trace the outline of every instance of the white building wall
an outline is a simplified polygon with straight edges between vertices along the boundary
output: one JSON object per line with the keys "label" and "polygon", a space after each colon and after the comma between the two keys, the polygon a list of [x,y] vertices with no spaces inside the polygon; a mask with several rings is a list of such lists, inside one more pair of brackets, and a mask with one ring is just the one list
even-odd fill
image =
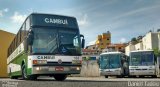
{"label": "white building wall", "polygon": [[135,50],[143,50],[143,43],[141,41],[139,44],[138,42],[135,46]]}
{"label": "white building wall", "polygon": [[147,50],[152,49],[152,39],[151,41],[152,37],[151,39],[151,33],[147,33],[142,39],[143,46],[143,50]]}
{"label": "white building wall", "polygon": [[135,45],[129,44],[129,45],[125,47],[125,54],[128,55],[129,55],[130,50],[131,51],[138,50],[150,50],[155,48],[159,48],[160,51],[160,32],[150,32],[148,33],[142,38],[142,42],[138,43]]}
{"label": "white building wall", "polygon": [[145,37],[142,38],[143,46],[143,50],[148,50],[156,48],[159,48],[159,44],[158,35],[157,31],[156,33],[151,32],[147,34],[146,33]]}
{"label": "white building wall", "polygon": [[130,52],[135,50],[135,45],[129,44],[129,45],[125,47],[125,54],[129,56],[129,54]]}
{"label": "white building wall", "polygon": [[158,33],[152,33],[152,49],[159,48],[159,44],[158,46],[159,42],[158,37]]}

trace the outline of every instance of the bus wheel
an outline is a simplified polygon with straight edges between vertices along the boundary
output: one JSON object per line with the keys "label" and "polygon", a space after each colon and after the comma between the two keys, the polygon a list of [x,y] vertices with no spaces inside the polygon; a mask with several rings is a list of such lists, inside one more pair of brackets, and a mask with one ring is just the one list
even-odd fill
{"label": "bus wheel", "polygon": [[64,74],[60,75],[62,74],[56,74],[58,75],[54,75],[55,80],[60,81],[64,81],[67,77],[67,75],[62,75]]}
{"label": "bus wheel", "polygon": [[27,79],[26,68],[25,70],[25,65],[23,63],[22,67],[21,71],[22,69],[22,79],[25,79],[23,80]]}
{"label": "bus wheel", "polygon": [[18,79],[18,77],[16,76],[12,76],[11,72],[12,74],[11,69],[10,67],[10,73],[9,76],[10,74],[10,79]]}
{"label": "bus wheel", "polygon": [[152,78],[157,78],[157,75],[152,75]]}
{"label": "bus wheel", "polygon": [[144,78],[146,76],[139,76],[139,78]]}
{"label": "bus wheel", "polygon": [[31,75],[27,77],[29,78],[27,79],[32,80],[37,80],[37,76],[35,75]]}
{"label": "bus wheel", "polygon": [[12,76],[9,78],[14,79],[18,79],[18,77],[16,76]]}
{"label": "bus wheel", "polygon": [[136,78],[136,76],[132,75],[128,77],[132,78]]}
{"label": "bus wheel", "polygon": [[106,76],[105,74],[105,78],[108,78],[107,74]]}
{"label": "bus wheel", "polygon": [[122,78],[124,76],[118,75],[117,78]]}

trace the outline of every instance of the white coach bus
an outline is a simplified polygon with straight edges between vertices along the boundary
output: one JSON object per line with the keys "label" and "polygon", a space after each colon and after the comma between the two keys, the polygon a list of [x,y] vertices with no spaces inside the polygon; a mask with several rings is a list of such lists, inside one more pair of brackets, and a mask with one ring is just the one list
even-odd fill
{"label": "white coach bus", "polygon": [[67,76],[67,75],[74,74],[79,74],[81,69],[81,63],[82,59],[81,57],[82,53],[82,49],[84,46],[84,36],[80,34],[76,18],[67,16],[58,15],[50,14],[32,13],[32,14],[28,16],[22,25],[14,39],[10,45],[8,49],[8,57],[7,61],[8,67],[8,73],[11,78],[17,78],[21,76],[25,79],[30,79],[35,80],[39,76],[52,76],[57,80],[65,80]]}
{"label": "white coach bus", "polygon": [[154,54],[154,51],[152,50],[137,50],[139,51],[134,51],[130,52],[129,68],[129,75],[133,77],[137,76],[141,77],[148,76],[157,77],[157,76],[159,73],[159,66],[158,62],[159,63],[157,58]]}

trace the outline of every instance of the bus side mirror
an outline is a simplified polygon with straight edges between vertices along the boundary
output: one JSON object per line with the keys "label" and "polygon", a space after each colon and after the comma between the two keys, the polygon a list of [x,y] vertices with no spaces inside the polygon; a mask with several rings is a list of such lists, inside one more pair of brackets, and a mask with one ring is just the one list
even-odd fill
{"label": "bus side mirror", "polygon": [[28,45],[32,45],[33,43],[34,36],[32,30],[31,33],[30,31],[27,39]]}
{"label": "bus side mirror", "polygon": [[85,46],[85,42],[84,35],[80,35],[81,38],[82,36],[82,48],[86,47]]}
{"label": "bus side mirror", "polygon": [[85,46],[85,39],[82,39],[82,48],[86,47]]}

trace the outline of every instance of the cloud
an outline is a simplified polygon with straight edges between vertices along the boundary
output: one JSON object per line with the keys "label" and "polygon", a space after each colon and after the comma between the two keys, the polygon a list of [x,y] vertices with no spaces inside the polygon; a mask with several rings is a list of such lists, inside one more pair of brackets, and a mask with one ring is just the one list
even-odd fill
{"label": "cloud", "polygon": [[144,13],[144,11],[147,11],[152,10],[156,8],[159,8],[160,6],[160,5],[156,5],[154,6],[150,6],[141,8],[127,12],[116,17],[113,19],[117,19],[125,17],[134,15],[138,13]]}
{"label": "cloud", "polygon": [[2,10],[5,12],[8,12],[9,10],[10,9],[6,8]]}
{"label": "cloud", "polygon": [[8,12],[10,10],[7,8],[0,10],[0,17],[3,17],[5,12]]}
{"label": "cloud", "polygon": [[122,43],[125,43],[126,41],[126,37],[125,39],[124,37],[120,39],[121,44]]}
{"label": "cloud", "polygon": [[3,13],[0,9],[0,17],[4,16],[3,15]]}
{"label": "cloud", "polygon": [[12,22],[17,23],[22,23],[25,19],[27,16],[25,15],[19,14],[19,12],[15,12],[13,16],[11,17],[12,21]]}
{"label": "cloud", "polygon": [[97,40],[93,40],[93,41],[88,42],[87,46],[92,45],[94,45],[96,41]]}
{"label": "cloud", "polygon": [[82,18],[79,20],[78,21],[79,26],[83,27],[84,26],[88,25],[89,21],[88,23],[88,18],[87,14],[84,14]]}

